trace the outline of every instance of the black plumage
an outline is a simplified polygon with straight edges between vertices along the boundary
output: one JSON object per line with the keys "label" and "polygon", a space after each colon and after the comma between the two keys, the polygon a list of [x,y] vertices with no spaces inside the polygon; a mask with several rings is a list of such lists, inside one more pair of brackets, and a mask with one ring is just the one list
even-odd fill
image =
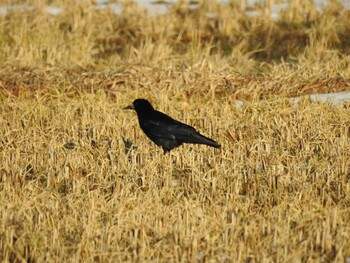
{"label": "black plumage", "polygon": [[168,152],[184,143],[203,144],[217,148],[222,147],[217,142],[200,134],[192,127],[176,120],[165,114],[154,109],[150,102],[144,99],[135,99],[133,104],[126,107],[123,109],[131,109],[136,111],[141,129],[154,143],[163,148],[165,154]]}

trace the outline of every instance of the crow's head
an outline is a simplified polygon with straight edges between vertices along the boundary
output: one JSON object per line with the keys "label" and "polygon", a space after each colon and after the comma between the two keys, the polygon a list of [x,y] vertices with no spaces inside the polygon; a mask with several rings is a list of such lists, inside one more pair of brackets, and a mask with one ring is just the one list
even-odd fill
{"label": "crow's head", "polygon": [[143,112],[153,111],[154,109],[150,102],[145,99],[137,99],[133,101],[133,104],[126,107],[123,109],[128,109],[135,110],[135,111],[140,113]]}

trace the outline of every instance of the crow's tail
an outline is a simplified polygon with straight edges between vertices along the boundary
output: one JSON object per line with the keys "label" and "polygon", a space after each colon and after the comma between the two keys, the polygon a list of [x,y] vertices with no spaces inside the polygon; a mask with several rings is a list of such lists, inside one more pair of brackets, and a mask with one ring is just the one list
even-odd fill
{"label": "crow's tail", "polygon": [[222,146],[215,141],[196,132],[192,137],[191,135],[191,141],[188,143],[203,144],[213,147],[218,148],[219,148]]}

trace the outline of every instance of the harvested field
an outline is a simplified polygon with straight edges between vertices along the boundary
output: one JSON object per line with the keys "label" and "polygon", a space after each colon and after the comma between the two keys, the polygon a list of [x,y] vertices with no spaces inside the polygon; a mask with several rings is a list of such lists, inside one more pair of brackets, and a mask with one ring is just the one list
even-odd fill
{"label": "harvested field", "polygon": [[[55,17],[44,12],[45,4],[66,5],[65,1],[27,2],[36,9],[23,11],[13,10],[0,18],[0,262],[339,262],[345,262],[350,256],[350,103],[339,105],[303,100],[292,104],[287,98],[313,93],[326,93],[350,90],[350,12],[334,1],[321,12],[311,4],[303,4],[295,0],[277,21],[270,19],[267,8],[256,6],[261,16],[251,17],[241,11],[243,0],[221,5],[215,1],[202,1],[197,9],[192,9],[184,2],[179,2],[165,15],[151,16],[130,2],[124,3],[122,14],[116,15],[109,9],[94,9],[95,3],[86,1],[71,6]],[[148,140],[139,127],[135,113],[122,110],[136,98],[147,98],[158,109],[183,122],[190,124],[203,134],[218,141],[223,147],[219,150],[200,145],[184,145],[167,154]],[[236,107],[236,99],[245,100],[242,107]]]}

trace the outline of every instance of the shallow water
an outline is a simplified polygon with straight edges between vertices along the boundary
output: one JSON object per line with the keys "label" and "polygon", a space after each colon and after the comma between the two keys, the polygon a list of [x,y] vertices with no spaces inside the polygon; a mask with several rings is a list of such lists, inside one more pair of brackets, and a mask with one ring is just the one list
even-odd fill
{"label": "shallow water", "polygon": [[291,98],[292,101],[297,102],[301,100],[303,98],[307,97],[311,99],[313,101],[327,102],[331,103],[335,105],[341,105],[345,102],[346,102],[350,101],[350,92],[337,92],[337,93],[317,94],[312,94],[300,97],[297,97]]}
{"label": "shallow water", "polygon": [[[177,2],[177,0],[167,0],[162,3],[158,3],[153,0],[135,0],[134,2],[138,4],[143,9],[147,10],[148,14],[153,15],[165,14],[168,10],[170,6]],[[109,0],[98,0],[95,6],[96,9],[107,8],[113,9],[114,13],[119,14],[122,12],[122,8],[120,4],[116,3],[110,3]],[[0,14],[6,14],[10,11],[14,10],[18,11],[25,10],[32,10],[35,8],[30,6],[20,5],[5,5],[0,7]],[[276,19],[278,18],[280,11],[288,7],[288,0],[286,0],[281,3],[275,4],[272,7],[271,18]],[[55,6],[47,6],[46,9],[47,12],[52,15],[56,15],[60,14],[63,10],[63,8]],[[321,11],[330,1],[328,0],[314,0],[317,8]],[[263,3],[263,0],[248,0],[246,5],[249,9],[249,7],[253,7],[256,3]],[[338,0],[345,8],[350,9],[350,0]],[[259,11],[247,10],[245,14],[252,16],[257,16],[260,14]],[[190,8],[197,8],[198,4],[190,4]],[[220,2],[226,3],[230,2],[227,0],[223,0]]]}
{"label": "shallow water", "polygon": [[[335,93],[314,94],[304,95],[304,96],[288,98],[288,102],[289,101],[293,103],[297,103],[301,100],[307,98],[308,98],[312,101],[319,102],[325,102],[330,103],[336,106],[343,106],[345,102],[350,102],[350,92],[337,92]],[[236,107],[240,108],[243,107],[243,106],[245,102],[241,100],[236,100]],[[261,102],[262,104],[266,101],[262,100]]]}

